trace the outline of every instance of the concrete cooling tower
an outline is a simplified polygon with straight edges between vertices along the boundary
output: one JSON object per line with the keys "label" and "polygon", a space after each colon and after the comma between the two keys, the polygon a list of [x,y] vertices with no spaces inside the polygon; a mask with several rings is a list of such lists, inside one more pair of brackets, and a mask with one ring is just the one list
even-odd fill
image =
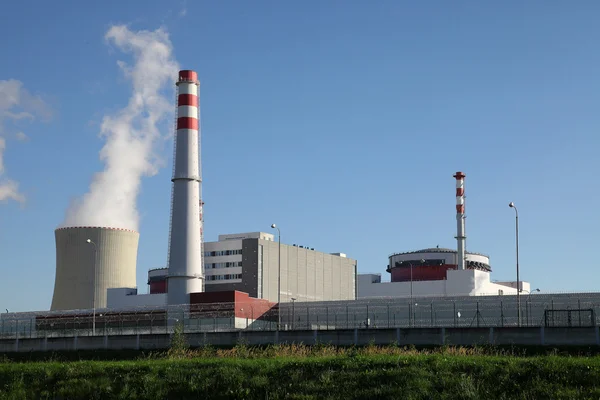
{"label": "concrete cooling tower", "polygon": [[136,268],[139,233],[130,230],[101,227],[68,227],[55,229],[56,251],[56,278],[51,310],[89,309],[106,307],[107,288],[136,287]]}

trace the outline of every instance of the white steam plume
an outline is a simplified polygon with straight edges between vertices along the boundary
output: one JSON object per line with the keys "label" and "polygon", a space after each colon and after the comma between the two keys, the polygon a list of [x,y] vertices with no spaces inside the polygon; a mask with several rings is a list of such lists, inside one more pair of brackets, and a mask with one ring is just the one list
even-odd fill
{"label": "white steam plume", "polygon": [[65,220],[62,226],[97,226],[126,228],[138,231],[139,217],[136,205],[142,177],[156,175],[158,158],[154,152],[155,142],[162,137],[158,127],[161,122],[172,121],[174,109],[173,98],[173,88],[179,66],[173,56],[173,48],[167,32],[162,29],[154,31],[131,31],[125,26],[112,26],[106,34],[105,39],[120,50],[133,56],[133,65],[128,65],[122,61],[116,62],[132,84],[132,93],[127,106],[114,114],[104,116],[101,126],[101,136],[107,139],[100,153],[100,158],[105,165],[104,170],[95,175],[86,194],[81,198],[75,201],[67,211]]}
{"label": "white steam plume", "polygon": [[[5,177],[4,154],[6,149],[5,126],[9,122],[17,124],[27,121],[32,121],[40,118],[47,121],[52,117],[52,112],[49,106],[40,96],[34,95],[24,88],[22,82],[12,79],[10,80],[0,80],[0,202],[11,200],[21,203],[25,203],[25,196],[20,192],[18,183]],[[21,140],[28,137],[22,131],[16,134],[17,139]]]}
{"label": "white steam plume", "polygon": [[[16,201],[20,203],[24,203],[25,199],[24,195],[20,193],[18,187],[18,183],[12,180],[6,179],[2,179],[0,182],[0,201],[5,201],[12,200]],[[4,161],[3,157],[6,144],[4,137],[0,137],[0,178],[4,173]]]}

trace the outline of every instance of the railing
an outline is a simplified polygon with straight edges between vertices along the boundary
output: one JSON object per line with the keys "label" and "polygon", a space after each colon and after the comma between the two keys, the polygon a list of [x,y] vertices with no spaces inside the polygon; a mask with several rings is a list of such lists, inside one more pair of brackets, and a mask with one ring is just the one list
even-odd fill
{"label": "railing", "polygon": [[[242,330],[277,331],[278,311],[282,312],[280,330],[326,330],[347,329],[471,327],[519,327],[516,296],[491,296],[482,297],[431,299],[427,298],[399,299],[382,299],[330,302],[285,303],[270,308],[264,304],[250,303],[223,303],[186,305],[174,307],[145,307],[123,310],[96,310],[96,335],[113,335],[171,333],[176,325],[182,325],[184,332],[224,332]],[[591,293],[575,297],[571,295],[543,295],[521,296],[521,327],[543,326],[566,327],[598,325],[597,315],[600,308],[600,293]],[[35,337],[92,336],[92,310],[75,310],[66,312],[15,313],[0,315],[0,338]]]}

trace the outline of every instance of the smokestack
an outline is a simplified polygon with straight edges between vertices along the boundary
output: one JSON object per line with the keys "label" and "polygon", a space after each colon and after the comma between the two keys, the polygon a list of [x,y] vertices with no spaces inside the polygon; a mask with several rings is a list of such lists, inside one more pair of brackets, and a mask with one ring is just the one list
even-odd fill
{"label": "smokestack", "polygon": [[466,245],[465,226],[465,216],[464,193],[464,179],[466,175],[461,172],[457,172],[453,176],[456,180],[456,199],[457,237],[456,235],[457,243],[457,261],[459,270],[464,270],[465,268]]}
{"label": "smokestack", "polygon": [[200,212],[201,192],[199,109],[199,83],[196,72],[191,70],[181,70],[177,84],[177,121],[174,147],[175,151],[174,158],[169,248],[168,263],[168,290],[167,296],[169,305],[182,304],[189,304],[189,293],[203,292],[203,259],[201,239],[201,216]]}

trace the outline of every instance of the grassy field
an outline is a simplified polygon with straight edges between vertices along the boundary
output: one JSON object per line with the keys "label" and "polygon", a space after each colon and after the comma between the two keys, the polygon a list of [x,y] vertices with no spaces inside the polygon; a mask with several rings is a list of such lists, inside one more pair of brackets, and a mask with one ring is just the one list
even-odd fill
{"label": "grassy field", "polygon": [[488,349],[446,348],[425,351],[395,347],[336,348],[329,346],[272,346],[265,348],[255,348],[239,345],[231,349],[205,348],[194,350],[176,346],[167,353],[148,354],[135,360],[117,361],[60,361],[30,362],[0,361],[0,399],[291,399],[571,399],[600,398],[600,357],[552,355],[526,357],[514,352]]}

